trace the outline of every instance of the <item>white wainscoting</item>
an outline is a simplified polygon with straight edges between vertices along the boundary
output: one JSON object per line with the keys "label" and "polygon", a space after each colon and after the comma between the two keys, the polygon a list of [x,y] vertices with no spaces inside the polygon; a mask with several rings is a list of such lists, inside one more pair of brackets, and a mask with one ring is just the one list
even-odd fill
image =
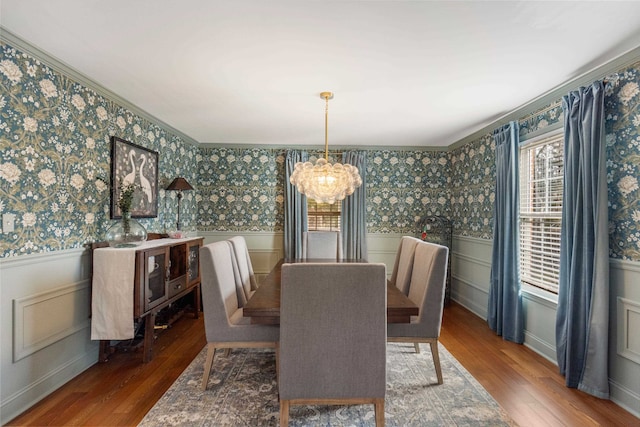
{"label": "white wainscoting", "polygon": [[[283,232],[200,232],[199,235],[204,237],[204,244],[227,239],[237,235],[243,236],[247,243],[254,272],[258,281],[270,272],[274,265],[284,256],[283,239]],[[387,267],[387,276],[391,276],[396,254],[402,234],[368,234],[367,238],[368,252],[368,262],[385,263]]]}
{"label": "white wainscoting", "polygon": [[0,259],[0,320],[2,327],[0,358],[0,366],[2,377],[2,394],[0,398],[0,423],[4,424],[96,362],[98,345],[90,340],[89,320],[88,316],[90,311],[89,254],[85,250],[78,249]]}
{"label": "white wainscoting", "polygon": [[611,399],[640,418],[640,361],[639,357],[640,323],[640,262],[635,262],[611,259],[610,264],[610,282],[611,290],[609,303],[610,307],[610,344],[609,348],[610,370],[609,374]]}
{"label": "white wainscoting", "polygon": [[[640,417],[640,263],[610,259],[610,344],[609,348],[611,400]],[[490,275],[492,241],[453,235],[452,268],[452,299],[464,306],[482,318],[486,320]],[[555,322],[557,302],[542,293],[526,290],[523,293],[523,306],[525,318],[525,345],[556,364]]]}
{"label": "white wainscoting", "polygon": [[617,297],[617,325],[619,325],[617,336],[617,354],[622,357],[626,358],[640,365],[640,335],[631,331],[640,331],[640,304],[634,302],[625,298]]}
{"label": "white wainscoting", "polygon": [[486,320],[491,264],[491,256],[492,246],[491,241],[476,238],[460,236],[453,236],[451,258],[451,298],[482,318]]}
{"label": "white wainscoting", "polygon": [[[90,284],[88,279],[84,281],[34,295],[13,299],[13,335],[14,339],[13,348],[13,362],[16,362],[72,334],[90,326],[90,306],[86,303],[90,297]],[[68,310],[71,306],[74,310]]]}
{"label": "white wainscoting", "polygon": [[[0,259],[0,321],[4,332],[0,337],[1,350],[2,394],[0,398],[0,423],[6,423],[97,361],[98,343],[91,340],[85,316],[89,308],[89,257],[86,251],[79,249],[4,259]],[[611,312],[610,379],[612,400],[636,415],[640,415],[640,365],[636,357],[640,327],[637,308],[640,304],[640,263],[611,260]],[[490,275],[491,241],[454,235],[452,255],[452,298],[485,319]],[[555,357],[554,331],[555,303],[525,292],[525,344],[551,360]],[[267,274],[283,255],[283,236],[281,232],[266,233],[202,232],[206,244],[240,234],[247,240],[254,269],[259,278]],[[390,276],[401,234],[368,234],[369,261],[385,263]],[[620,345],[617,336],[627,337]],[[42,324],[48,319],[50,324]]]}

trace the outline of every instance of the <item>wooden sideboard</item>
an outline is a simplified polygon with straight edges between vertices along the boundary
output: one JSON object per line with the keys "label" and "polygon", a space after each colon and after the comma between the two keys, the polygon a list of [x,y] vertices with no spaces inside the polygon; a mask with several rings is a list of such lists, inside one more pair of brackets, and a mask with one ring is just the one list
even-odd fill
{"label": "wooden sideboard", "polygon": [[[115,249],[99,244],[93,246],[92,303],[92,323],[92,339],[100,340],[99,361],[106,362],[111,354],[118,350],[129,351],[142,347],[144,363],[153,359],[153,345],[155,338],[156,329],[166,329],[186,311],[181,303],[190,295],[190,311],[198,319],[200,306],[200,274],[199,251],[204,242],[202,237],[196,238],[175,239],[165,238],[150,240],[135,248]],[[131,337],[124,337],[118,325],[124,325],[127,331],[132,324]],[[98,331],[94,337],[94,326]],[[126,272],[133,272],[132,277]],[[111,341],[118,341],[114,346]]]}

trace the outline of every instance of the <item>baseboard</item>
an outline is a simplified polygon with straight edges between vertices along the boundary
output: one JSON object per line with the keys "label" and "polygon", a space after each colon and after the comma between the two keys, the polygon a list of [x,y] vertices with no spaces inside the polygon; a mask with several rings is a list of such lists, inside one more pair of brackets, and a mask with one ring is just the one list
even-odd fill
{"label": "baseboard", "polygon": [[616,382],[609,379],[610,391],[610,400],[626,410],[640,419],[640,395]]}
{"label": "baseboard", "polygon": [[537,354],[556,365],[557,365],[556,355],[556,351],[555,346],[550,345],[549,343],[533,334],[525,330],[525,339],[523,345],[530,349]]}
{"label": "baseboard", "polygon": [[[470,281],[453,273],[452,277],[451,298],[458,303],[481,318],[486,319],[487,310],[486,303],[482,304],[480,300],[486,301],[488,297],[488,294],[486,290]],[[480,294],[482,297],[478,298]]]}
{"label": "baseboard", "polygon": [[98,346],[96,343],[91,351],[88,351],[58,368],[3,400],[0,407],[0,424],[4,425],[28,409],[78,375],[96,363],[98,359]]}
{"label": "baseboard", "polygon": [[486,315],[482,315],[487,309],[479,306],[471,299],[452,294],[452,298],[451,299],[465,308],[480,318],[486,321]]}

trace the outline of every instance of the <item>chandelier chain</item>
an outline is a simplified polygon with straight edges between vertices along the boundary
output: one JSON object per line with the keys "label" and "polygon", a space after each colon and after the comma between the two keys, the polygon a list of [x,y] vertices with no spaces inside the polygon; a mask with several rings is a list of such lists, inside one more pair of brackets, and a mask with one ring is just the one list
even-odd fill
{"label": "chandelier chain", "polygon": [[325,160],[329,161],[328,160],[328,102],[331,95],[325,94],[324,93],[325,103]]}

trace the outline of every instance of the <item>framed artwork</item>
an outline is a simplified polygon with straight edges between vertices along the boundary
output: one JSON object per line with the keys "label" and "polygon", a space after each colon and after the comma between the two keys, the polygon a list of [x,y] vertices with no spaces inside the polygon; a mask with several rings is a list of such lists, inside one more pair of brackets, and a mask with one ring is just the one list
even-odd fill
{"label": "framed artwork", "polygon": [[111,140],[111,173],[110,182],[111,192],[110,215],[111,219],[118,219],[123,217],[117,202],[120,196],[120,188],[124,185],[133,184],[137,186],[131,208],[131,218],[155,218],[158,214],[158,152],[147,149],[112,135]]}

